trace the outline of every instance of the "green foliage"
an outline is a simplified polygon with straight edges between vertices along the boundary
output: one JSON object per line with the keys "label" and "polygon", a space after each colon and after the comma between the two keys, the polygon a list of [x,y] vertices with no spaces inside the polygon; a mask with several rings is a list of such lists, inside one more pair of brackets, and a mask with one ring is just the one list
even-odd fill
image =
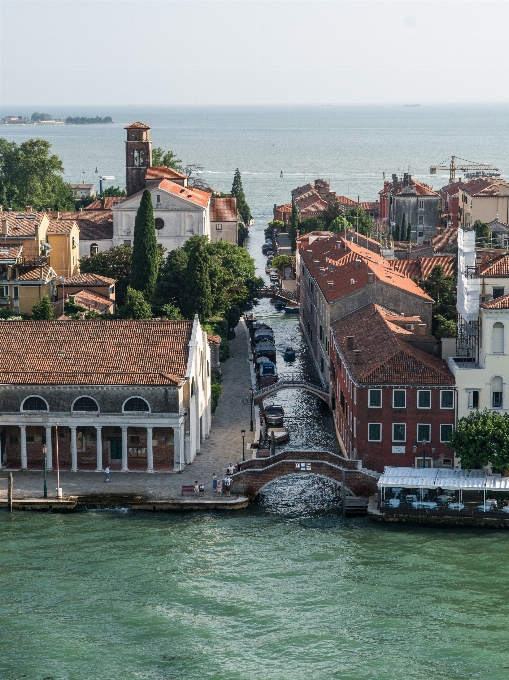
{"label": "green foliage", "polygon": [[287,255],[280,255],[273,258],[272,265],[276,270],[282,270],[286,267],[291,266],[291,257]]}
{"label": "green foliage", "polygon": [[117,281],[115,290],[116,296],[116,303],[120,306],[124,303],[131,274],[132,248],[128,246],[122,245],[80,259],[80,271],[83,273],[93,273],[115,279]]}
{"label": "green foliage", "polygon": [[243,222],[247,227],[251,223],[252,217],[251,212],[246,200],[243,188],[240,170],[237,168],[235,172],[234,178],[232,186],[231,195],[236,198],[237,204],[237,210],[241,217]]}
{"label": "green foliage", "polygon": [[35,320],[49,320],[54,318],[54,311],[50,299],[48,295],[45,295],[33,305],[32,310],[32,318]]}
{"label": "green foliage", "polygon": [[324,213],[323,217],[325,224],[327,230],[329,230],[331,225],[341,214],[341,210],[339,204],[335,201],[328,206]]}
{"label": "green foliage", "polygon": [[[442,265],[436,265],[431,272],[426,280],[419,284],[434,301],[433,310],[433,323],[432,332],[440,338],[438,328],[441,324],[440,331],[446,330],[443,325],[442,319],[455,323],[456,319],[456,298],[457,292],[456,281],[454,277],[446,275]],[[448,334],[443,337],[451,337]]]}
{"label": "green foliage", "polygon": [[217,407],[219,399],[221,395],[222,391],[222,375],[220,371],[216,370],[212,370],[211,375],[211,410],[213,414]]}
{"label": "green foliage", "polygon": [[478,469],[489,464],[493,467],[499,469],[509,468],[509,414],[485,410],[483,411],[475,411],[460,419],[448,445],[453,449],[461,461],[462,469]]}
{"label": "green foliage", "polygon": [[187,241],[185,245],[188,256],[186,268],[183,279],[183,289],[180,296],[180,308],[185,318],[192,319],[196,313],[202,322],[211,316],[213,308],[212,290],[210,276],[211,262],[206,247],[206,239],[199,237],[194,237]]}
{"label": "green foliage", "polygon": [[147,300],[151,300],[155,291],[159,264],[158,247],[156,235],[151,193],[146,189],[143,193],[135,221],[131,273],[131,286],[135,289],[141,291]]}
{"label": "green foliage", "polygon": [[164,305],[170,303],[178,307],[180,303],[180,299],[182,292],[184,279],[187,266],[188,256],[187,252],[183,248],[179,248],[169,252],[166,259],[161,267],[159,271],[159,277],[156,289],[155,300],[154,305],[157,310],[161,310]]}
{"label": "green foliage", "polygon": [[283,221],[275,219],[268,223],[268,227],[273,233],[274,231],[281,232],[284,230],[285,226]]}
{"label": "green foliage", "polygon": [[412,238],[412,229],[411,224],[409,221],[408,223],[406,237],[406,239],[404,239],[408,242],[411,242]]}
{"label": "green foliage", "polygon": [[291,224],[290,223],[289,235],[291,246],[292,254],[296,249],[296,245],[297,233],[300,227],[298,211],[295,203],[292,203]]}
{"label": "green foliage", "polygon": [[66,124],[75,124],[79,125],[88,124],[106,124],[113,123],[113,119],[109,116],[105,117],[72,117],[70,116],[66,118]]}
{"label": "green foliage", "polygon": [[372,233],[373,223],[371,219],[363,209],[357,206],[348,210],[345,214],[346,219],[349,221],[353,229],[358,231],[361,234],[370,237]]}
{"label": "green foliage", "polygon": [[75,209],[75,198],[69,185],[64,182],[61,176],[64,170],[62,162],[56,155],[50,153],[51,143],[41,139],[30,139],[18,144],[2,138],[0,142],[0,203],[18,210],[25,210],[26,206],[31,205],[36,211],[48,208],[62,211]]}
{"label": "green foliage", "polygon": [[46,121],[53,120],[53,116],[51,114],[34,112],[31,117],[31,120],[34,122]]}
{"label": "green foliage", "polygon": [[491,243],[492,231],[488,224],[484,223],[480,220],[476,220],[474,223],[474,228],[476,235],[476,245],[480,247],[489,247]]}
{"label": "green foliage", "polygon": [[351,230],[352,226],[345,217],[340,215],[333,220],[330,224],[328,228],[331,232],[338,233],[347,230]]}
{"label": "green foliage", "polygon": [[178,307],[170,303],[169,303],[162,306],[161,311],[161,315],[170,320],[183,320],[184,318],[180,311]]}
{"label": "green foliage", "polygon": [[300,222],[300,233],[303,234],[309,233],[315,231],[321,231],[325,230],[325,224],[323,220],[319,218],[314,217],[310,217]]}
{"label": "green foliage", "polygon": [[457,336],[457,325],[455,321],[447,319],[440,314],[435,314],[433,319],[435,326],[434,334],[439,340],[443,338],[452,338]]}
{"label": "green foliage", "polygon": [[407,227],[406,220],[406,215],[404,212],[403,216],[400,230],[399,235],[399,239],[397,240],[404,241],[406,240]]}
{"label": "green foliage", "polygon": [[111,197],[127,197],[126,191],[118,186],[112,186],[107,188],[97,195],[96,198]]}
{"label": "green foliage", "polygon": [[242,247],[244,244],[246,240],[249,235],[249,230],[241,221],[238,225],[238,245]]}
{"label": "green foliage", "polygon": [[227,339],[233,339],[235,336],[235,329],[238,324],[242,314],[241,309],[236,305],[232,305],[226,313],[225,318],[228,324],[228,332]]}
{"label": "green foliage", "polygon": [[128,286],[124,305],[119,308],[118,313],[121,318],[130,319],[148,319],[152,318],[152,310],[150,305],[146,300],[142,292]]}
{"label": "green foliage", "polygon": [[178,172],[183,172],[182,161],[181,159],[177,158],[175,154],[170,150],[165,152],[161,147],[157,147],[152,149],[152,166],[164,166],[173,169]]}
{"label": "green foliage", "polygon": [[399,224],[396,224],[394,230],[393,234],[395,243],[400,241],[400,228]]}

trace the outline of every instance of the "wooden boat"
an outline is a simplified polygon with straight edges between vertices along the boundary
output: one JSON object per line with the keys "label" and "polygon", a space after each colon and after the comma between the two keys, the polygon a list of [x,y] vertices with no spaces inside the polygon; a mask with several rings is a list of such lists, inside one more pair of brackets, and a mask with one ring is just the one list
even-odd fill
{"label": "wooden boat", "polygon": [[296,351],[291,347],[287,347],[284,353],[284,359],[287,361],[291,361],[295,360],[296,356]]}
{"label": "wooden boat", "polygon": [[281,311],[284,309],[285,305],[285,303],[280,300],[276,300],[274,304],[275,308],[279,311]]}
{"label": "wooden boat", "polygon": [[257,342],[254,351],[254,353],[257,358],[263,356],[267,357],[271,361],[275,363],[276,361],[276,348],[273,342],[266,340],[262,340],[259,342]]}
{"label": "wooden boat", "polygon": [[270,442],[273,439],[275,445],[281,444],[289,440],[289,427],[272,427],[267,429],[267,438]]}
{"label": "wooden boat", "polygon": [[270,244],[265,243],[265,244],[262,245],[262,253],[264,254],[268,254],[268,250],[269,252],[270,250],[273,255],[273,246]]}
{"label": "wooden boat", "polygon": [[283,422],[284,414],[284,410],[282,406],[273,404],[264,408],[264,415],[265,421],[267,425],[274,426],[281,425]]}
{"label": "wooden boat", "polygon": [[288,314],[299,314],[300,312],[300,307],[298,306],[285,306],[284,308],[284,312]]}
{"label": "wooden boat", "polygon": [[268,361],[260,364],[260,377],[277,377],[277,369],[275,363],[271,362],[272,361]]}

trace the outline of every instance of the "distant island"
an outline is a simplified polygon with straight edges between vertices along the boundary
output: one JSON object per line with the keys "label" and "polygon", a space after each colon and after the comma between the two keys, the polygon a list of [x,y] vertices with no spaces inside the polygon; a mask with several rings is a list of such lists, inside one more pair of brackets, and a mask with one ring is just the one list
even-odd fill
{"label": "distant island", "polygon": [[404,107],[420,107],[420,104],[406,104],[404,105],[402,106]]}
{"label": "distant island", "polygon": [[74,124],[78,125],[91,124],[104,124],[113,123],[112,118],[108,116],[106,117],[70,117],[70,116],[65,119],[66,124]]}

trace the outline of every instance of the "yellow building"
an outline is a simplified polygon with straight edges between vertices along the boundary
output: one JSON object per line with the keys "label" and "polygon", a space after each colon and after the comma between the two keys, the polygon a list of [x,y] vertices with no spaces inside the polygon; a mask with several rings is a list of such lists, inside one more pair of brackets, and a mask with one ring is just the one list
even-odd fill
{"label": "yellow building", "polygon": [[494,178],[479,178],[460,185],[458,193],[459,205],[460,225],[465,229],[471,229],[477,220],[486,223],[491,222],[497,219],[505,223],[509,223],[509,183],[502,179]]}

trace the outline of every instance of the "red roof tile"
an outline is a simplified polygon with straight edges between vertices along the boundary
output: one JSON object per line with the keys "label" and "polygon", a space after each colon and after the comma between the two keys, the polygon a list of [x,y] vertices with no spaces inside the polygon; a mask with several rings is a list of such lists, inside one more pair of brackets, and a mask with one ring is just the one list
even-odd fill
{"label": "red roof tile", "polygon": [[480,305],[482,308],[491,309],[509,309],[509,294],[506,295],[502,296],[486,302]]}
{"label": "red roof tile", "polygon": [[114,302],[108,298],[93,291],[86,290],[82,290],[73,294],[74,298],[74,303],[79,306],[89,310],[98,312],[100,314],[108,313],[114,305]]}
{"label": "red roof tile", "polygon": [[147,168],[145,176],[147,180],[154,179],[187,179],[187,175],[186,175],[166,166],[152,166]]}
{"label": "red roof tile", "polygon": [[[81,273],[65,279],[65,287],[74,287],[78,286],[89,287],[102,287],[114,285],[117,281],[111,278],[92,273]],[[63,284],[59,281],[57,285],[61,285]]]}
{"label": "red roof tile", "polygon": [[212,198],[210,204],[210,222],[237,222],[237,206],[235,197],[225,197],[223,198]]}
{"label": "red roof tile", "polygon": [[35,232],[36,226],[39,227],[42,221],[47,217],[46,213],[40,212],[37,213],[33,212],[16,212],[3,212],[1,215],[1,219],[7,221],[8,231],[7,237],[3,236],[1,240],[19,237],[35,237]]}
{"label": "red roof tile", "polygon": [[125,129],[151,129],[151,127],[147,125],[140,122],[136,122],[124,128]]}
{"label": "red roof tile", "polygon": [[78,227],[76,220],[67,219],[61,220],[57,220],[51,219],[47,231],[48,234],[69,234],[75,226]]}
{"label": "red roof tile", "polygon": [[505,252],[488,251],[480,253],[481,263],[477,268],[479,276],[490,277],[509,276],[509,253]]}
{"label": "red roof tile", "polygon": [[435,266],[440,265],[442,266],[446,275],[451,276],[455,275],[455,264],[456,258],[453,256],[433,256],[431,257],[420,257],[416,259],[408,260],[393,260],[389,262],[391,268],[412,279],[417,278],[425,281]]}
{"label": "red roof tile", "polygon": [[[147,188],[152,192],[158,189],[168,192],[186,201],[193,203],[202,207],[207,207],[211,198],[211,193],[190,186],[184,187],[169,180],[164,179]],[[129,196],[129,200],[136,196],[141,195],[145,189]]]}
{"label": "red roof tile", "polygon": [[116,205],[125,200],[125,197],[103,197],[105,198],[95,200],[92,203],[85,207],[84,211],[109,211]]}

